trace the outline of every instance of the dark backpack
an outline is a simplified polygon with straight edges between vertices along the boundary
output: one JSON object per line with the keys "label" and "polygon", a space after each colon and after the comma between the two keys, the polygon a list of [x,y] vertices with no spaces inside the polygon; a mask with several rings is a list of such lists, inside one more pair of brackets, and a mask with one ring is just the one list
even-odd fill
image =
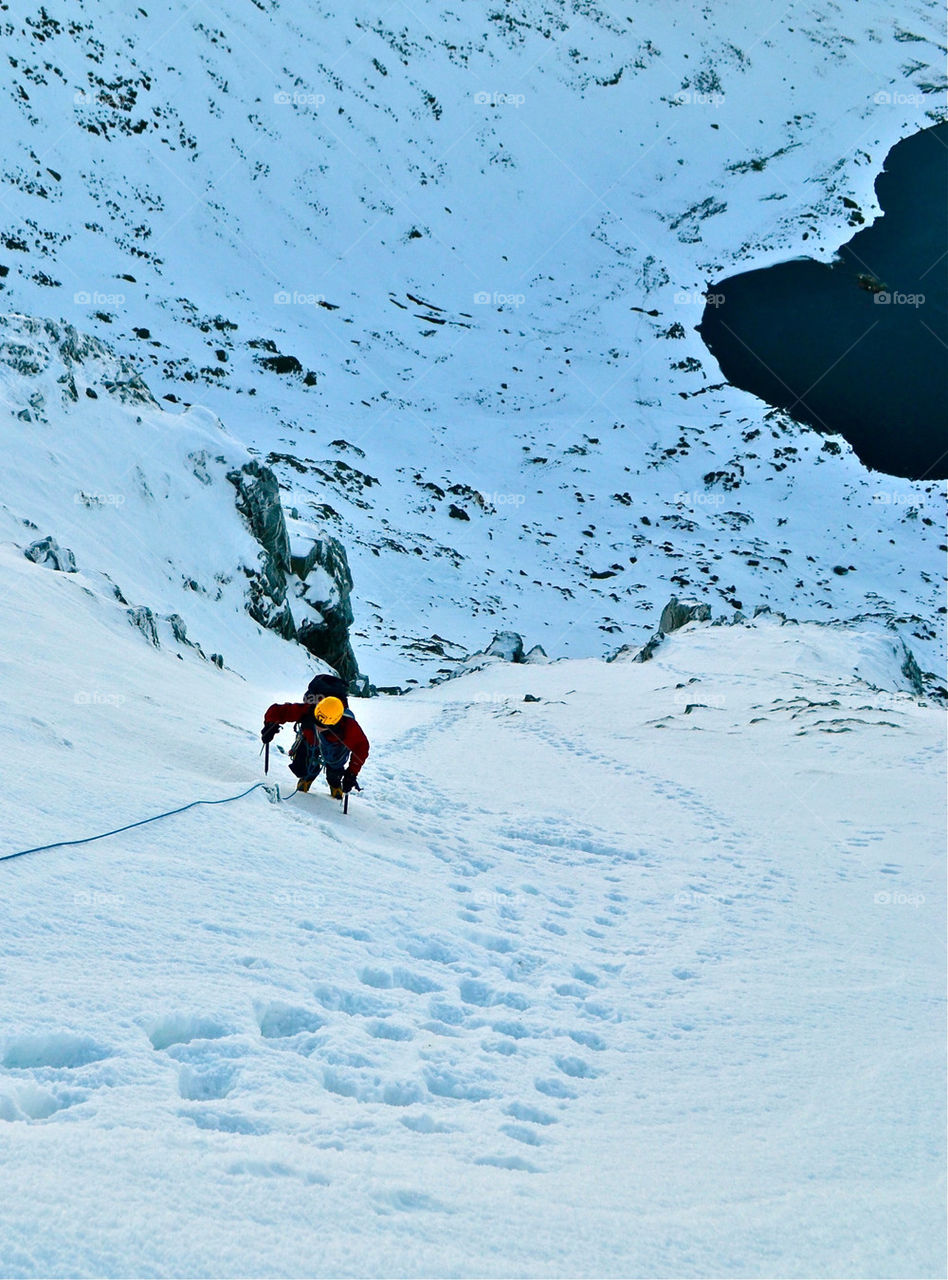
{"label": "dark backpack", "polygon": [[328,673],[320,673],[313,678],[307,687],[304,702],[314,705],[325,697],[337,697],[343,704],[344,708],[348,709],[348,685],[346,681],[337,675]]}

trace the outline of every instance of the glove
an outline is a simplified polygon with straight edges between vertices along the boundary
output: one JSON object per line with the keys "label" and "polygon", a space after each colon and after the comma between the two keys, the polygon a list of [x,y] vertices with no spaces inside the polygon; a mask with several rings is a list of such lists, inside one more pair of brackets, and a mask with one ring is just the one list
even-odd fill
{"label": "glove", "polygon": [[343,775],[342,784],[342,791],[347,794],[353,790],[357,791],[361,790],[356,777],[348,768]]}
{"label": "glove", "polygon": [[261,732],[261,739],[264,744],[269,743],[275,736],[280,731],[281,725],[277,723],[266,723]]}

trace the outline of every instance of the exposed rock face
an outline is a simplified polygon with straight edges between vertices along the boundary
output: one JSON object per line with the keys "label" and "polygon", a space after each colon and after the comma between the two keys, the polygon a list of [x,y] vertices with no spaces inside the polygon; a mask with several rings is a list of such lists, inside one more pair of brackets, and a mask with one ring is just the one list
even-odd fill
{"label": "exposed rock face", "polygon": [[624,661],[644,662],[650,660],[665,638],[663,631],[656,631],[643,646],[624,645],[606,659],[607,662]]}
{"label": "exposed rock face", "polygon": [[663,609],[659,624],[659,631],[667,635],[694,620],[706,621],[710,619],[711,613],[710,605],[696,601],[680,601],[673,595]]}
{"label": "exposed rock face", "polygon": [[298,593],[300,599],[310,612],[299,623],[298,640],[312,653],[333,668],[354,687],[359,681],[358,665],[349,638],[349,629],[353,621],[351,602],[352,578],[344,547],[337,539],[328,536],[315,541],[304,557],[291,557],[292,570],[302,583]]}
{"label": "exposed rock face", "polygon": [[153,647],[160,648],[156,616],[152,610],[146,606],[135,606],[127,609],[126,613],[130,623],[139,630]]}
{"label": "exposed rock face", "polygon": [[237,507],[245,519],[253,535],[266,551],[269,562],[267,569],[269,577],[275,582],[282,576],[285,589],[285,574],[291,571],[290,546],[276,476],[269,467],[252,459],[237,470],[228,473],[227,478],[237,489]]}
{"label": "exposed rock face", "polygon": [[[44,318],[10,314],[0,317],[0,362],[24,376],[35,377],[47,370],[54,358],[60,360],[68,372],[57,380],[63,388],[63,398],[74,402],[79,396],[71,372],[72,368],[95,360],[105,375],[102,384],[108,393],[127,403],[157,407],[157,403],[139,374],[100,340],[79,331],[71,325]],[[41,396],[38,404],[33,405],[35,416],[44,421],[44,404]]]}
{"label": "exposed rock face", "polygon": [[[259,568],[244,567],[249,581],[250,613],[258,622],[289,639],[295,639],[352,684],[359,678],[358,665],[349,640],[349,629],[353,620],[351,604],[352,579],[344,547],[333,537],[317,539],[303,557],[292,555],[276,476],[269,466],[253,460],[226,475],[237,491],[237,507],[260,546]],[[297,624],[288,600],[289,578],[294,575],[301,582],[296,594],[307,612]]]}
{"label": "exposed rock face", "polygon": [[248,578],[249,614],[263,626],[276,631],[286,639],[297,639],[297,628],[287,601],[287,573],[291,570],[289,542],[276,477],[269,467],[252,460],[236,470],[227,473],[227,478],[237,489],[236,505],[257,542],[261,545],[258,569],[244,566],[244,571]]}
{"label": "exposed rock face", "polygon": [[520,663],[524,662],[524,646],[522,638],[518,633],[508,632],[496,633],[493,639],[484,652],[489,655],[496,656],[507,662]]}
{"label": "exposed rock face", "polygon": [[925,692],[925,686],[922,673],[912,652],[906,645],[903,639],[901,642],[904,659],[901,668],[901,672],[909,682],[913,690],[917,695],[924,696]]}
{"label": "exposed rock face", "polygon": [[[301,557],[293,558],[277,477],[266,463],[237,452],[213,414],[192,408],[189,427],[209,444],[186,454],[194,477],[209,490],[223,473],[236,491],[235,505],[254,542],[243,564],[224,566],[218,582],[229,584],[244,575],[243,602],[249,615],[260,625],[306,647],[312,654],[339,672],[353,687],[368,691],[371,686],[360,675],[350,641],[352,579],[343,545],[331,537],[318,538]],[[129,408],[139,425],[149,410],[150,425],[159,425],[162,409],[136,371],[103,342],[59,321],[14,314],[0,314],[0,374],[19,385],[13,406],[22,422],[48,423],[64,405],[71,412],[81,399],[98,400],[103,393]],[[165,636],[167,621],[174,643],[189,645],[204,657],[202,649],[187,638],[185,621],[177,614],[162,618],[144,605],[129,609],[129,620],[156,646]],[[34,541],[24,552],[32,561],[62,572],[77,573],[75,554],[51,536]],[[78,491],[74,500],[87,508],[102,504],[102,496]],[[149,503],[156,500],[143,471],[136,470],[138,487]],[[185,586],[200,593],[209,590],[188,572],[181,574]],[[104,575],[117,601],[129,605],[123,593]],[[85,573],[94,572],[94,566],[85,564]]]}
{"label": "exposed rock face", "polygon": [[74,573],[78,571],[73,552],[67,548],[61,548],[54,537],[49,536],[34,542],[24,550],[24,556],[34,562],[61,572]]}

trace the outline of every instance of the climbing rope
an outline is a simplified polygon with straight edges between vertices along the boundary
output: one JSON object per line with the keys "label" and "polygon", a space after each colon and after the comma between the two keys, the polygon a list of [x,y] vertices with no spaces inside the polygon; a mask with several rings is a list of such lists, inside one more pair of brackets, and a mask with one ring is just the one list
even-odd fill
{"label": "climbing rope", "polygon": [[243,798],[259,788],[265,789],[271,797],[281,801],[291,798],[296,792],[290,792],[288,796],[282,796],[277,785],[258,782],[237,795],[215,800],[198,800],[175,809],[134,822],[121,827],[82,839],[61,841],[18,851],[0,856],[1,861],[57,848],[75,846],[92,842],[181,813],[201,805],[217,805],[229,803]]}

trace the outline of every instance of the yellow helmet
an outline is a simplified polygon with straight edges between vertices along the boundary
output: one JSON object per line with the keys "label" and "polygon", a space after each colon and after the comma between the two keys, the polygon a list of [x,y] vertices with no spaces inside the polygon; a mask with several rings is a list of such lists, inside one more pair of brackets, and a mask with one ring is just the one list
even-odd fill
{"label": "yellow helmet", "polygon": [[340,699],[332,696],[321,699],[314,708],[314,715],[317,726],[322,727],[330,727],[337,724],[342,718],[344,713],[344,705]]}

